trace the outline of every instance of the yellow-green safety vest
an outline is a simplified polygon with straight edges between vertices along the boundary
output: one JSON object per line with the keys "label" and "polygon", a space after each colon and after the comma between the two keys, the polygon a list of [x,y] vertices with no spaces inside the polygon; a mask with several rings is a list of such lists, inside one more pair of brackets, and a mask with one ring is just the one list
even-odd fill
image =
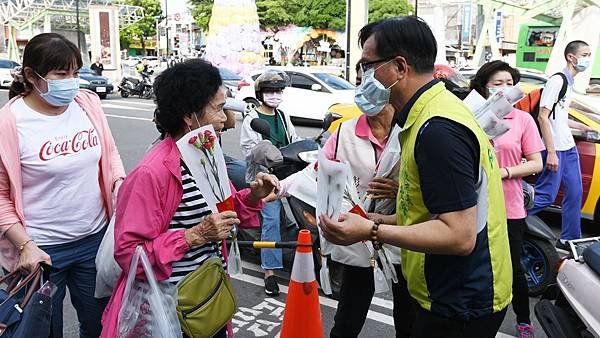
{"label": "yellow-green safety vest", "polygon": [[411,108],[401,134],[402,153],[400,163],[399,188],[397,202],[397,225],[402,226],[409,226],[427,221],[435,217],[429,212],[424,203],[420,186],[419,174],[414,154],[416,140],[420,129],[429,120],[434,117],[445,118],[457,122],[472,131],[478,140],[480,150],[477,213],[477,240],[473,252],[467,256],[436,255],[406,250],[402,250],[402,271],[405,276],[411,296],[425,309],[450,318],[461,320],[468,320],[491,314],[504,309],[512,300],[512,271],[508,241],[506,217],[501,179],[494,150],[486,135],[477,123],[473,114],[466,105],[446,89],[443,83],[437,83],[420,95]]}

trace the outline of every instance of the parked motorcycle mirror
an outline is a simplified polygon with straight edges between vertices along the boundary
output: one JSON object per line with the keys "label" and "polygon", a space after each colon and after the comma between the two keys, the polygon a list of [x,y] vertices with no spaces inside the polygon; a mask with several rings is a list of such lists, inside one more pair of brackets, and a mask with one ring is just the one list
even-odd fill
{"label": "parked motorcycle mirror", "polygon": [[317,91],[317,92],[322,90],[322,85],[318,84],[312,84],[311,86],[311,90],[313,91]]}
{"label": "parked motorcycle mirror", "polygon": [[315,142],[320,143],[324,133],[330,128],[333,122],[342,118],[341,115],[333,113],[327,113],[324,118],[322,126],[322,130],[320,134],[315,138]]}
{"label": "parked motorcycle mirror", "polygon": [[250,125],[252,129],[253,130],[257,132],[263,136],[267,138],[270,138],[270,128],[269,123],[259,118],[255,118],[251,120]]}
{"label": "parked motorcycle mirror", "polygon": [[331,127],[332,123],[342,118],[341,115],[333,113],[327,113],[324,118],[322,128],[323,130],[327,130]]}

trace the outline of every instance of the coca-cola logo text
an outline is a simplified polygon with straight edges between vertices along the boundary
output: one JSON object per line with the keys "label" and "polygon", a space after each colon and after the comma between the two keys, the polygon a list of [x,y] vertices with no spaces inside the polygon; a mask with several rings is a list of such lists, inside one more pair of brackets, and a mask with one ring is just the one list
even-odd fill
{"label": "coca-cola logo text", "polygon": [[71,139],[64,137],[58,140],[45,142],[40,149],[39,156],[40,160],[47,161],[60,156],[66,156],[71,154],[75,154],[98,145],[99,141],[94,128],[77,132]]}

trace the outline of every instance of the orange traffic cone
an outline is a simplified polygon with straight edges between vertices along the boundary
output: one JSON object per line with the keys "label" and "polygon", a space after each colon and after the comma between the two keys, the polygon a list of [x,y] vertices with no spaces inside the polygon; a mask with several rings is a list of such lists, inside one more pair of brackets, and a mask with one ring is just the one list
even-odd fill
{"label": "orange traffic cone", "polygon": [[312,242],[310,230],[301,230],[298,236],[296,252],[289,287],[280,337],[283,338],[315,338],[324,337],[321,317],[318,290],[318,286],[314,272],[314,266],[312,252]]}

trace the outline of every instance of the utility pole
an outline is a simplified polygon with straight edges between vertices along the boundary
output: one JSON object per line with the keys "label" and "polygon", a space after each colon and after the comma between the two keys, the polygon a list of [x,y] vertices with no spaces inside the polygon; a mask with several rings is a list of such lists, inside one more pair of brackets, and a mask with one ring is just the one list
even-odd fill
{"label": "utility pole", "polygon": [[351,35],[350,31],[351,23],[351,0],[347,0],[346,23],[346,52],[345,73],[345,77],[346,81],[350,81],[350,74],[351,70],[350,59],[350,53]]}
{"label": "utility pole", "polygon": [[81,52],[80,30],[80,25],[79,6],[79,0],[76,0],[76,14],[77,38],[77,45]]}
{"label": "utility pole", "polygon": [[165,17],[166,37],[166,49],[167,63],[167,67],[169,67],[169,61],[170,56],[169,51],[169,26],[168,17],[169,19],[168,10],[168,0],[165,0]]}

